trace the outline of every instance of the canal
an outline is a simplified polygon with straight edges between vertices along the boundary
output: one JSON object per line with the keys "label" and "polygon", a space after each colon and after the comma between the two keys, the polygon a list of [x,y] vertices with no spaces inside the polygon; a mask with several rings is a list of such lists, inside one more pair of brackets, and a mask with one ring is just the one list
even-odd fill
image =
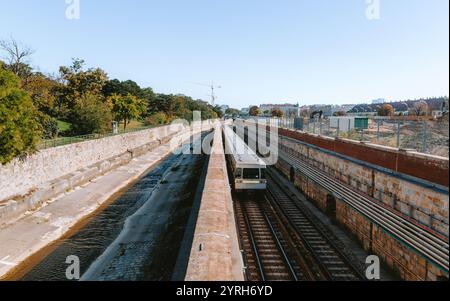
{"label": "canal", "polygon": [[[207,155],[171,154],[102,210],[88,220],[83,226],[70,236],[59,241],[45,257],[41,259],[19,278],[25,281],[66,281],[66,270],[70,264],[65,263],[68,256],[77,256],[80,260],[80,271],[83,276],[82,280],[170,280],[176,263],[195,195],[196,187],[203,181],[202,170],[207,161]],[[184,144],[183,149],[188,151],[192,149],[191,144]]]}

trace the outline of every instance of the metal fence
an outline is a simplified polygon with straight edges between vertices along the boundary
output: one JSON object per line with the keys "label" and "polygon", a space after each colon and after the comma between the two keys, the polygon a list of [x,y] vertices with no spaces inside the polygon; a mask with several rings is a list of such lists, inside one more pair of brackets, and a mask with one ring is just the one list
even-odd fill
{"label": "metal fence", "polygon": [[164,125],[154,125],[156,126],[151,126],[135,128],[123,130],[124,129],[120,130],[116,133],[95,134],[75,136],[71,137],[62,137],[54,139],[44,140],[39,144],[38,149],[41,150],[61,146],[68,145],[81,142],[100,139],[119,135],[128,133],[137,132],[162,126]]}
{"label": "metal fence", "polygon": [[[330,119],[325,118],[321,120],[315,119],[303,119],[302,126],[304,132],[325,136],[343,138],[409,150],[413,150],[424,153],[445,157],[449,157],[449,121],[442,121],[399,119],[399,120],[387,118],[369,118],[368,129],[363,129],[337,127],[331,125]],[[278,119],[270,119],[270,123],[274,126],[295,130],[295,118],[280,118]]]}

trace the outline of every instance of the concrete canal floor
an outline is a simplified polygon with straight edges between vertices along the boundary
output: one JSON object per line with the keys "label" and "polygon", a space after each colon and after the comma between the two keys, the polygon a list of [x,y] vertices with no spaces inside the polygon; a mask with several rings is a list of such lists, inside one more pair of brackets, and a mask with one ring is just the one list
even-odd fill
{"label": "concrete canal floor", "polygon": [[[67,257],[73,255],[80,257],[82,280],[170,280],[178,255],[186,224],[190,214],[196,188],[199,183],[201,171],[207,158],[205,155],[171,155],[150,171],[114,201],[100,212],[88,220],[85,225],[72,235],[58,242],[49,254],[18,279],[36,281],[66,281]],[[183,148],[189,150],[190,144],[185,144]]]}

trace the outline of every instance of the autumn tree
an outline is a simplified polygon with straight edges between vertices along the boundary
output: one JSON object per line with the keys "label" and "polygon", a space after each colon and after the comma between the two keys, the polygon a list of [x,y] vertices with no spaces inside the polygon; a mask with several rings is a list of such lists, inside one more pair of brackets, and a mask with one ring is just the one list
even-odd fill
{"label": "autumn tree", "polygon": [[381,116],[393,116],[395,112],[394,107],[392,105],[388,104],[383,104],[378,110],[378,115]]}
{"label": "autumn tree", "polygon": [[420,101],[415,103],[410,111],[414,116],[426,116],[429,112],[429,108],[428,104],[424,101]]}
{"label": "autumn tree", "polygon": [[273,109],[271,113],[272,117],[276,117],[281,118],[284,116],[284,112],[279,109]]}
{"label": "autumn tree", "polygon": [[333,115],[338,117],[342,117],[347,115],[348,114],[344,111],[337,111],[339,112],[335,112]]}
{"label": "autumn tree", "polygon": [[7,163],[16,157],[24,156],[35,151],[39,140],[41,136],[41,129],[38,121],[36,120],[37,112],[28,94],[24,90],[20,88],[20,81],[12,72],[5,70],[0,64],[0,163],[3,164]]}
{"label": "autumn tree", "polygon": [[252,116],[259,116],[261,114],[260,109],[256,106],[254,106],[250,108],[249,115]]}

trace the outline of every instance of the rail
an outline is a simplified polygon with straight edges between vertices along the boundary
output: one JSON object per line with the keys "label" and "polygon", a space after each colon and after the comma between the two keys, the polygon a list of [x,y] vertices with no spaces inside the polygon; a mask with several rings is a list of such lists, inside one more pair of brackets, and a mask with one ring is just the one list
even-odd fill
{"label": "rail", "polygon": [[274,177],[273,172],[268,172],[270,183],[268,192],[276,206],[278,207],[280,212],[284,215],[301,238],[323,273],[330,280],[342,281],[347,280],[355,281],[365,279],[361,269],[355,264],[357,260],[352,253],[351,257],[347,254],[349,251],[344,252],[345,248],[336,237],[324,229],[324,226],[309,211],[306,207],[302,206],[287,193],[285,191]]}
{"label": "rail", "polygon": [[363,195],[339,181],[325,174],[321,170],[311,166],[280,149],[280,157],[289,163],[302,173],[312,180],[332,193],[351,207],[365,216],[386,230],[399,240],[416,250],[446,272],[449,270],[449,248],[448,239],[440,236],[404,217],[397,214],[377,201]]}

